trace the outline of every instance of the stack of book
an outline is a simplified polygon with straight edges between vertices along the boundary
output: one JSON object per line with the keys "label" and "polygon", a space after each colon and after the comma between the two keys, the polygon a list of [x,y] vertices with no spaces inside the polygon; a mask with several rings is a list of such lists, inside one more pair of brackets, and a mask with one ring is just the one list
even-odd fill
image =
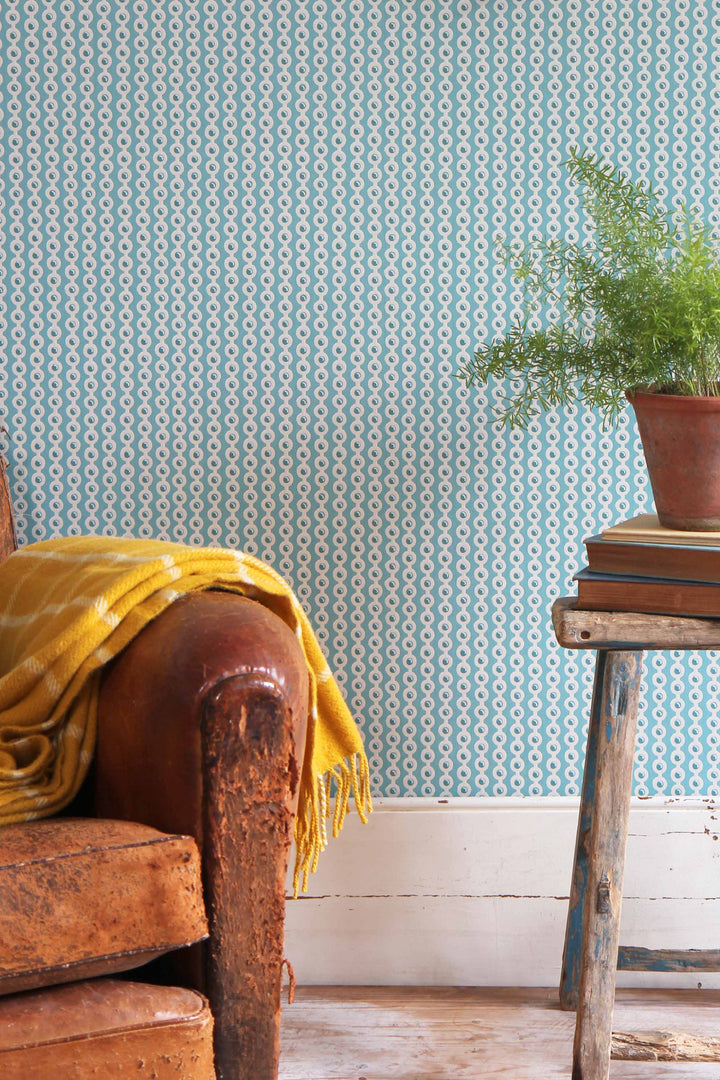
{"label": "stack of book", "polygon": [[576,575],[579,608],[608,611],[612,610],[720,618],[720,532],[685,532],[662,527],[655,514],[643,514],[613,526],[585,540],[588,566]]}

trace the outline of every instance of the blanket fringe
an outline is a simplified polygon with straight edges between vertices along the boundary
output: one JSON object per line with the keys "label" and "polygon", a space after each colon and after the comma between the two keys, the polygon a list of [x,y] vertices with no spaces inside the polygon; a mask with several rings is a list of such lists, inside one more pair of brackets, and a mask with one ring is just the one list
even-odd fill
{"label": "blanket fringe", "polygon": [[[327,845],[328,839],[326,821],[332,815],[332,836],[337,837],[343,826],[351,795],[354,800],[356,810],[362,822],[366,823],[372,808],[369,765],[365,753],[357,753],[325,773],[318,776],[316,784],[302,805],[298,806],[295,831],[296,855],[293,879],[293,895],[296,899],[301,889],[306,892],[310,873],[315,872],[320,855]],[[332,792],[334,786],[334,809],[332,805]]]}

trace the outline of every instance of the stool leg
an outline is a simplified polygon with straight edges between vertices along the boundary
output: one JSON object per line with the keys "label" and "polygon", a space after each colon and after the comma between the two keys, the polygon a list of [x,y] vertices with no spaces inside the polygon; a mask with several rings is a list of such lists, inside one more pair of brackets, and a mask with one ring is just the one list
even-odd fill
{"label": "stool leg", "polygon": [[567,920],[559,991],[560,1007],[567,1011],[577,1009],[579,987],[584,901],[586,893],[589,842],[592,824],[595,794],[595,780],[603,682],[605,667],[598,654],[585,758],[581,800],[578,823],[573,871],[571,880]]}
{"label": "stool leg", "polygon": [[632,780],[634,747],[643,653],[608,650],[597,654],[593,718],[597,731],[597,754],[595,772],[594,805],[589,843],[585,901],[583,905],[583,927],[579,995],[573,1055],[573,1080],[608,1080],[623,879]]}

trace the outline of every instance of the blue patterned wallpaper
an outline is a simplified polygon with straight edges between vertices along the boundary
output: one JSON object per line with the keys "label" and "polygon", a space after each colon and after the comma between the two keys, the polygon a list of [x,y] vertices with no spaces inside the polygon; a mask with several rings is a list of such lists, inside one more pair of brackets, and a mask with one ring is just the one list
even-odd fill
{"label": "blue patterned wallpaper", "polygon": [[[475,342],[504,327],[514,299],[491,254],[499,234],[582,233],[583,224],[561,165],[570,144],[589,145],[639,175],[653,175],[670,200],[685,196],[720,217],[720,5],[687,0],[42,0],[2,0],[0,21],[0,402],[22,541],[71,532],[129,533],[244,547],[284,572],[307,607],[366,738],[377,792],[388,795],[571,794],[578,790],[593,657],[559,653],[550,636],[549,605],[570,588],[584,536],[650,505],[635,423],[628,417],[611,433],[588,411],[551,414],[520,435],[490,426],[491,403],[503,388],[469,395],[453,374]],[[639,793],[717,792],[719,666],[715,656],[651,655],[635,772]]]}

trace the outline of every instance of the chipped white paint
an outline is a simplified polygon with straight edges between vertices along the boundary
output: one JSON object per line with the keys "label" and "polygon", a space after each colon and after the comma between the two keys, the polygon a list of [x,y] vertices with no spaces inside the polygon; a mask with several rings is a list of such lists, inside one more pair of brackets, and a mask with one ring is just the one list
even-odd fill
{"label": "chipped white paint", "polygon": [[[349,813],[342,838],[330,843],[304,897],[287,905],[286,950],[300,984],[461,985],[553,985],[558,981],[579,801],[570,798],[494,799],[380,799],[366,826]],[[715,801],[690,798],[632,800],[621,943],[645,947],[686,948],[718,947],[720,910],[720,823]],[[619,973],[618,986],[720,986],[720,974]]]}

